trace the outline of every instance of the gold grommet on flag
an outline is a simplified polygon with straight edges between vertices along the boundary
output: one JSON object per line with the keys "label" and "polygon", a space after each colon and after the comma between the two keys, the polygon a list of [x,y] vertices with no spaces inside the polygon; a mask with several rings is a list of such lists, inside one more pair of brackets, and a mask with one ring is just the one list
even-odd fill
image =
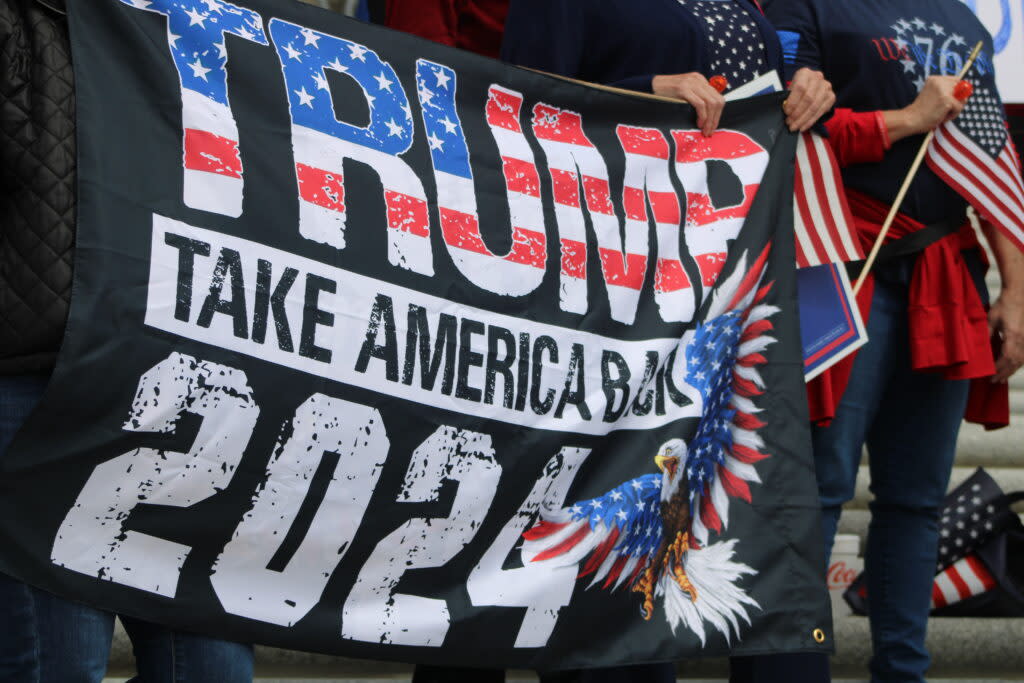
{"label": "gold grommet on flag", "polygon": [[818,629],[814,629],[813,633],[813,637],[816,643],[821,644],[825,642],[826,637],[824,631],[819,628]]}

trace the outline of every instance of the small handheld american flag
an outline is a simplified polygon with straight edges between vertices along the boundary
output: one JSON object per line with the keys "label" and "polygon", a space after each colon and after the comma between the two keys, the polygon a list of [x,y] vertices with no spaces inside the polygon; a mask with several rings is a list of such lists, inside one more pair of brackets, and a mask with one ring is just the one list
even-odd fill
{"label": "small handheld american flag", "polygon": [[1005,111],[995,86],[994,74],[990,69],[985,75],[967,78],[975,89],[960,116],[938,128],[926,157],[930,168],[972,205],[983,218],[998,228],[1024,251],[1024,184],[1022,180],[1020,163],[1007,130]]}

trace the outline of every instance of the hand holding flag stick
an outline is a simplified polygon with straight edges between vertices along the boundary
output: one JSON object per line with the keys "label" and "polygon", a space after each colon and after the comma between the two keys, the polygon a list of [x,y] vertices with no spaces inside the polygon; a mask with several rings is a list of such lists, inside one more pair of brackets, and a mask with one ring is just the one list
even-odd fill
{"label": "hand holding flag stick", "polygon": [[[926,136],[916,156],[892,205],[869,255],[853,289],[854,295],[859,293],[870,271],[874,264],[880,250],[913,180],[921,165],[930,144],[935,135],[934,128]],[[984,44],[978,41],[956,78],[962,81],[973,65]],[[959,99],[965,99],[970,96],[972,88],[961,88],[959,83],[954,95]]]}

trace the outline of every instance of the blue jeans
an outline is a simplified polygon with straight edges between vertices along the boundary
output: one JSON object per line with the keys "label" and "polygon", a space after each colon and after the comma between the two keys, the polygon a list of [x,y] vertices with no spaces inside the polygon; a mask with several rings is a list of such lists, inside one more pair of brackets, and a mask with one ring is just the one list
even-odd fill
{"label": "blue jeans", "polygon": [[872,680],[887,683],[923,682],[930,659],[924,644],[938,547],[938,522],[954,459],[958,432],[966,405],[969,382],[947,380],[938,375],[911,372],[907,324],[907,271],[902,276],[877,280],[868,327],[869,343],[859,351],[848,387],[831,426],[812,430],[814,454],[822,506],[826,557],[831,551],[842,505],[852,499],[863,445],[867,444],[873,497],[865,560],[873,650],[871,665]]}
{"label": "blue jeans", "polygon": [[[115,615],[61,598],[0,574],[0,683],[98,683],[104,678],[113,635]],[[122,621],[131,640],[137,663],[139,683],[187,683],[213,681],[228,683],[250,683],[253,676],[253,654],[251,646],[176,631],[123,616]],[[14,434],[40,399],[48,378],[44,375],[0,376],[0,458],[6,450]]]}

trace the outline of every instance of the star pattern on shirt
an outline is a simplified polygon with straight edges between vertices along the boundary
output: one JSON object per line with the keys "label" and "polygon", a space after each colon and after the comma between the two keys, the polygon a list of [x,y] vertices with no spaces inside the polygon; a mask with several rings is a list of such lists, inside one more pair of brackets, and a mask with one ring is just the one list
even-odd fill
{"label": "star pattern on shirt", "polygon": [[704,23],[709,37],[710,55],[710,75],[722,75],[727,79],[730,89],[742,85],[771,70],[768,65],[760,33],[751,14],[735,0],[678,0],[682,5]]}
{"label": "star pattern on shirt", "polygon": [[901,52],[897,62],[902,66],[902,72],[913,84],[916,90],[921,92],[929,75],[953,75],[958,73],[969,53],[967,40],[960,34],[948,31],[944,26],[934,21],[928,22],[918,17],[912,19],[901,18],[889,27],[897,34],[891,40]]}

